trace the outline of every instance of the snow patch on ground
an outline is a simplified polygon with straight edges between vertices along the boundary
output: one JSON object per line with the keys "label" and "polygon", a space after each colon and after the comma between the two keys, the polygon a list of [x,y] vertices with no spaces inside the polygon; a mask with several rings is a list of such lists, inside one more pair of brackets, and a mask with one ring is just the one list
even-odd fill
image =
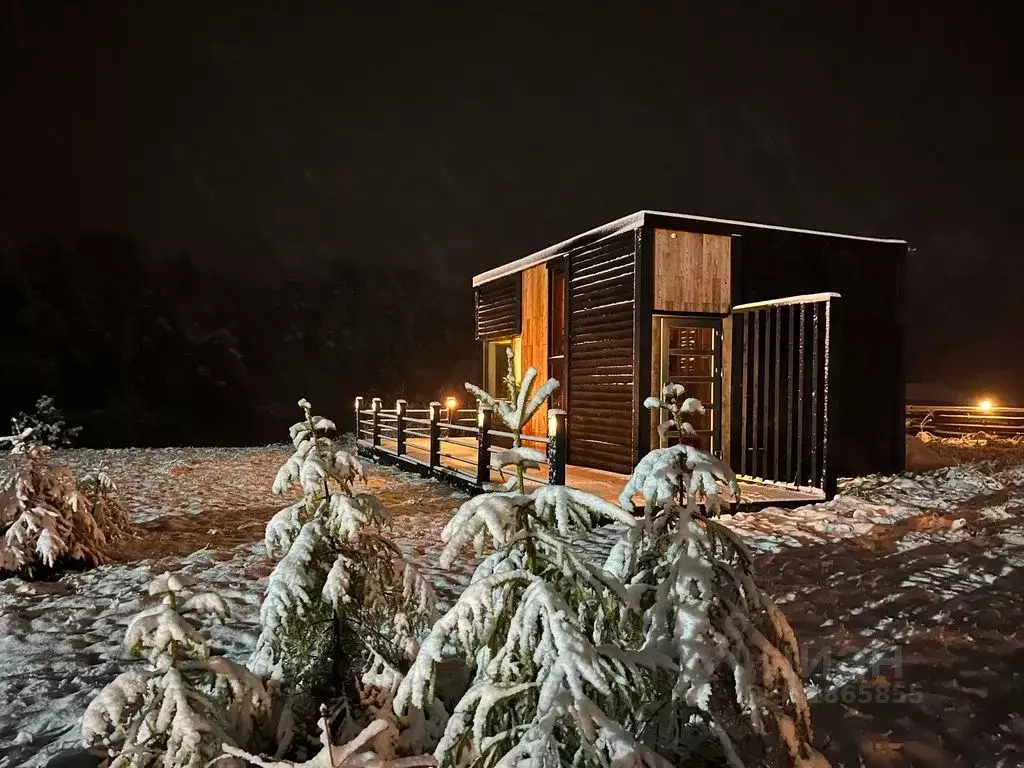
{"label": "snow patch on ground", "polygon": [[[754,551],[758,582],[782,605],[801,642],[819,746],[836,765],[894,766],[920,764],[924,754],[935,764],[1024,765],[1024,500],[1024,463],[1018,465],[950,467],[898,477],[867,477],[845,482],[835,500],[791,510],[772,508],[722,518]],[[121,550],[122,562],[44,582],[0,581],[0,768],[43,765],[57,752],[76,747],[79,719],[93,693],[133,663],[120,645],[128,619],[137,611],[148,580],[165,570],[183,570],[225,598],[235,616],[225,625],[208,625],[215,651],[244,662],[257,636],[259,603],[273,564],[264,557],[262,538],[265,522],[284,502],[268,488],[288,449],[273,448],[59,451],[56,457],[80,471],[100,467],[116,481],[139,529]],[[369,466],[368,489],[379,496],[394,516],[393,538],[435,584],[442,602],[449,603],[468,581],[475,559],[464,555],[447,572],[437,566],[443,526],[464,495],[432,481],[392,469]],[[601,563],[621,529],[609,525],[581,543],[594,561]]]}

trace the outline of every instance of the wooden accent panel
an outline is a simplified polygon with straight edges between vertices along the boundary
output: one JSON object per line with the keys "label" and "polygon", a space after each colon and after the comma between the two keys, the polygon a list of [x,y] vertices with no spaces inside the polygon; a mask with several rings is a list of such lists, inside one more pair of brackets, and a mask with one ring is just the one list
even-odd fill
{"label": "wooden accent panel", "polygon": [[654,232],[654,312],[667,311],[726,314],[731,310],[731,237],[657,229]]}
{"label": "wooden accent panel", "polygon": [[[662,358],[662,337],[663,323],[661,317],[653,317],[652,322],[652,358],[650,388],[651,396],[660,397]],[[650,419],[650,443],[651,449],[661,448],[660,436],[657,429],[659,419],[657,414],[652,411]]]}
{"label": "wooden accent panel", "polygon": [[570,251],[568,262],[568,397],[569,463],[626,474],[633,470],[636,437],[634,415],[634,338],[635,244],[633,231]]}
{"label": "wooden accent panel", "polygon": [[475,324],[476,340],[487,341],[508,339],[521,333],[521,274],[511,276],[492,281],[478,287],[475,292]]}
{"label": "wooden accent panel", "polygon": [[[522,369],[524,373],[531,365],[539,373],[536,380],[538,388],[548,377],[548,269],[546,264],[541,264],[522,271]],[[545,403],[536,413],[524,430],[525,435],[545,435],[547,431],[547,407]]]}

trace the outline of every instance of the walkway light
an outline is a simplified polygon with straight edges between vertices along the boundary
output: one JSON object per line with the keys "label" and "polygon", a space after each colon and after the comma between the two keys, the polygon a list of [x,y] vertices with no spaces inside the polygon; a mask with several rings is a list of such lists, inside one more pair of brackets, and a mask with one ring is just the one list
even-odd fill
{"label": "walkway light", "polygon": [[445,400],[445,405],[450,414],[455,411],[458,405],[457,399],[453,396],[448,396]]}
{"label": "walkway light", "polygon": [[977,404],[978,409],[985,412],[989,411],[993,408],[993,404],[991,400],[986,398],[979,401]]}

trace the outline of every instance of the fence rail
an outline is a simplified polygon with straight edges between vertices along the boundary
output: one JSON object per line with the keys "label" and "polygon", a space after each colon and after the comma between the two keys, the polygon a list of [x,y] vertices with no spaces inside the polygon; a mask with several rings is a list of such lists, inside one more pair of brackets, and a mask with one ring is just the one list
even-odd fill
{"label": "fence rail", "polygon": [[733,321],[733,407],[739,410],[739,419],[733,418],[731,441],[738,449],[738,474],[745,479],[797,488],[814,488],[824,491],[827,497],[834,495],[836,479],[829,458],[830,398],[830,358],[837,294],[825,292],[735,306]]}
{"label": "fence rail", "polygon": [[[372,398],[369,409],[365,407],[366,399],[358,396],[355,402],[354,421],[359,454],[447,481],[471,491],[481,490],[489,483],[501,484],[515,473],[493,466],[493,454],[513,447],[514,433],[492,429],[493,415],[491,410],[448,410],[435,401],[426,409],[409,409],[405,400],[398,400],[393,409],[385,409],[380,398]],[[547,457],[540,467],[527,470],[526,485],[564,485],[567,453],[566,417],[563,412],[551,411],[548,436],[520,435],[520,446],[541,448]]]}
{"label": "fence rail", "polygon": [[908,404],[906,410],[906,429],[908,435],[915,435],[921,431],[925,431],[941,437],[956,437],[979,433],[1008,438],[1024,436],[1024,408],[994,406],[984,409],[978,406],[932,406]]}

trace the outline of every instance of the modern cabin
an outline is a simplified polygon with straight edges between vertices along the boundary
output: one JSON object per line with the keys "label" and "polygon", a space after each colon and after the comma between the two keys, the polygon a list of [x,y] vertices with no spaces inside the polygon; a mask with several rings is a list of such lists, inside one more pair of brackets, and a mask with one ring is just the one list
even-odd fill
{"label": "modern cabin", "polygon": [[670,382],[680,383],[707,408],[692,421],[699,446],[725,459],[744,480],[832,496],[837,478],[904,469],[904,386],[901,295],[907,245],[904,240],[870,238],[662,212],[640,211],[474,277],[476,338],[481,344],[485,387],[500,397],[508,348],[520,373],[530,366],[563,382],[549,405],[568,411],[568,464],[626,474],[649,449],[661,445],[658,416],[643,408],[644,400]]}

